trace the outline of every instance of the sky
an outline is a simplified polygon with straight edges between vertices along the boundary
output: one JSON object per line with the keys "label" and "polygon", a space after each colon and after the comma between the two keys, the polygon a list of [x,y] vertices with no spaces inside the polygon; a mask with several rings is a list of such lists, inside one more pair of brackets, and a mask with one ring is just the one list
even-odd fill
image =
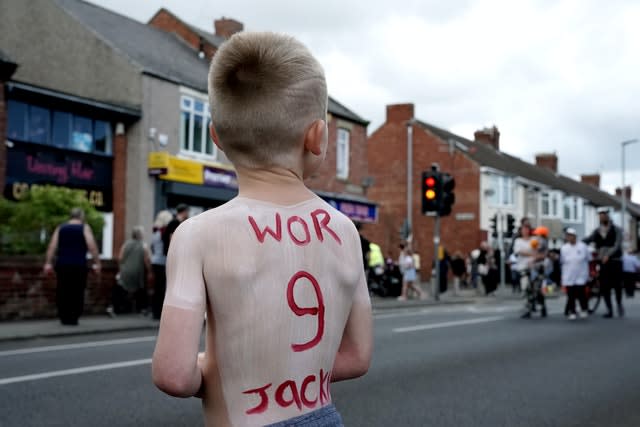
{"label": "sky", "polygon": [[[536,153],[557,153],[559,173],[578,179],[581,174],[601,173],[601,188],[611,192],[622,185],[622,142],[640,137],[640,2],[633,0],[398,0],[325,0],[321,2],[281,0],[262,1],[256,0],[92,0],[97,4],[146,23],[163,6],[188,23],[213,33],[213,20],[225,17],[241,21],[247,31],[275,31],[291,34],[306,44],[324,67],[331,96],[370,122],[368,130],[370,134],[384,122],[386,104],[414,103],[417,118],[472,140],[475,130],[494,125],[500,129],[500,150],[534,163]],[[640,204],[640,141],[626,146],[625,183],[632,186],[632,200]]]}

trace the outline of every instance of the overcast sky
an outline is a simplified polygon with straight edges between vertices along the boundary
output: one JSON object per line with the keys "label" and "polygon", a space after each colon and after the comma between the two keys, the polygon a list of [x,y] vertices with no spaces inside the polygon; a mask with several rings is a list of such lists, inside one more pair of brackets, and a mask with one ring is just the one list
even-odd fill
{"label": "overcast sky", "polygon": [[[330,95],[370,121],[369,134],[383,123],[386,104],[412,102],[416,107],[416,117],[472,140],[475,129],[496,124],[501,133],[501,150],[533,163],[536,152],[557,152],[560,173],[576,178],[582,173],[601,173],[603,187],[610,191],[621,184],[621,141],[640,137],[640,2],[633,0],[449,0],[325,0],[320,2],[281,0],[262,1],[254,0],[93,0],[98,4],[146,23],[160,7],[165,7],[187,22],[213,33],[213,20],[225,16],[243,22],[246,30],[287,32],[303,41],[325,66]],[[640,203],[640,142],[626,147],[626,182],[633,185],[633,200]]]}

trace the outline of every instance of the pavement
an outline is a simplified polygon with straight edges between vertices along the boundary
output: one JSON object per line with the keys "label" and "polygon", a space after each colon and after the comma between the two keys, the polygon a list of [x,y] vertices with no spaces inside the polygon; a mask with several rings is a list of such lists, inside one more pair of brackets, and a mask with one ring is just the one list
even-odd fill
{"label": "pavement", "polygon": [[[22,340],[38,338],[67,336],[139,330],[154,330],[158,328],[159,322],[148,316],[140,314],[124,314],[111,317],[106,314],[102,315],[89,315],[81,317],[77,326],[61,325],[57,319],[17,320],[0,321],[0,342],[5,341]],[[395,298],[383,298],[372,296],[372,306],[374,313],[382,310],[411,308],[419,306],[428,306],[448,304],[469,304],[491,302],[498,300],[516,300],[522,298],[517,295],[512,295],[510,290],[500,288],[493,296],[480,296],[476,290],[463,290],[454,295],[450,292],[444,293],[436,300],[431,297],[424,300],[412,299],[405,301],[399,301]],[[425,283],[422,288],[428,289]]]}

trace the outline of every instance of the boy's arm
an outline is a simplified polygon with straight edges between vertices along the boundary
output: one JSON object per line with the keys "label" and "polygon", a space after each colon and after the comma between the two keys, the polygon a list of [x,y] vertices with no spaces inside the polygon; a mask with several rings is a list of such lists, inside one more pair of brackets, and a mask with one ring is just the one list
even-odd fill
{"label": "boy's arm", "polygon": [[173,235],[167,259],[167,291],[161,319],[160,326],[152,363],[152,375],[154,383],[159,389],[170,395],[178,397],[192,397],[202,388],[202,372],[198,362],[199,343],[202,331],[206,304],[206,294],[203,273],[202,253],[199,248],[197,235],[193,230],[192,223],[186,222],[178,228]]}
{"label": "boy's arm", "polygon": [[355,292],[352,306],[343,334],[341,342],[334,363],[331,376],[331,381],[335,382],[359,377],[363,375],[368,371],[371,359],[373,345],[372,328],[372,320],[371,305],[367,286],[363,271],[358,286]]}

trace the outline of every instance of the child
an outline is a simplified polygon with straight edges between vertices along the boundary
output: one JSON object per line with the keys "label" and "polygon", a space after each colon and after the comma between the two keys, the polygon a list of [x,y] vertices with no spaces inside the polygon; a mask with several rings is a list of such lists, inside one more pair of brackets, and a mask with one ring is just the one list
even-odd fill
{"label": "child", "polygon": [[[239,196],[227,203],[183,222],[173,235],[167,261],[167,290],[153,362],[153,381],[162,391],[177,397],[201,396],[207,426],[297,425],[343,425],[331,401],[328,383],[364,375],[368,370],[372,349],[372,317],[358,233],[353,223],[306,188],[302,180],[314,172],[323,161],[328,145],[326,118],[328,97],[323,69],[303,45],[290,37],[276,34],[242,32],[225,41],[213,59],[209,77],[209,92],[212,118],[211,137],[235,166],[238,178]],[[197,354],[205,311],[207,322],[204,353]]]}

